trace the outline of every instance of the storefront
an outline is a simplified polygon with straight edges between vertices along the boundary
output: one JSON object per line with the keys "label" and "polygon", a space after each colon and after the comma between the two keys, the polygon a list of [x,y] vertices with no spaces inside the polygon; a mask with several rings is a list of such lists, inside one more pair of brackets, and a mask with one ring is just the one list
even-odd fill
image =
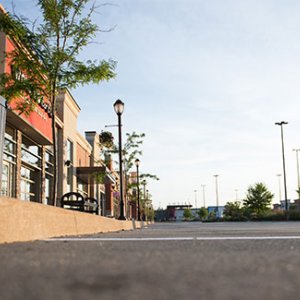
{"label": "storefront", "polygon": [[[53,162],[52,131],[52,122],[51,105],[47,99],[41,98],[30,113],[21,113],[18,109],[20,103],[31,102],[25,96],[9,102],[6,118],[3,158],[2,179],[0,183],[0,196],[14,197],[24,201],[31,201],[53,205],[55,200],[52,194],[54,168]],[[55,119],[57,144],[57,171],[58,175],[57,198],[59,206],[61,196],[69,192],[79,192],[85,197],[93,197],[99,199],[102,208],[108,203],[105,197],[106,193],[112,194],[115,178],[107,176],[111,185],[107,191],[104,185],[92,180],[94,168],[110,175],[111,171],[107,169],[104,162],[100,158],[100,152],[99,135],[95,132],[87,132],[86,137],[81,136],[77,129],[77,121],[80,108],[68,89],[61,90],[57,98],[57,103]],[[12,52],[15,44],[11,38],[0,32],[0,73],[14,74],[26,77],[23,72],[17,71],[4,54]],[[0,10],[4,10],[0,4]]]}
{"label": "storefront", "polygon": [[[21,103],[26,103],[27,97],[19,97],[9,102],[6,119],[2,177],[2,182],[0,186],[0,194],[5,196],[17,198],[26,201],[33,201],[48,204],[51,198],[51,187],[53,183],[53,161],[52,138],[52,121],[51,106],[48,100],[41,97],[38,102],[30,113],[21,113],[18,107]],[[15,47],[12,39],[4,34],[0,32],[0,50],[1,54],[0,69],[1,73],[25,75],[15,69],[8,58],[3,56],[3,53],[9,53],[13,51]],[[4,11],[2,6],[0,10]]]}
{"label": "storefront", "polygon": [[[31,117],[24,116],[18,114],[10,107],[7,113],[7,119],[5,131],[5,137],[3,157],[2,183],[1,190],[1,196],[15,197],[27,201],[33,201],[48,204],[51,198],[51,188],[53,181],[53,156],[51,132],[51,116],[47,115],[39,120],[42,110],[40,113],[41,108],[37,106],[35,111],[31,113]],[[45,122],[49,128],[48,132],[48,136],[42,133],[46,125],[40,122]]]}

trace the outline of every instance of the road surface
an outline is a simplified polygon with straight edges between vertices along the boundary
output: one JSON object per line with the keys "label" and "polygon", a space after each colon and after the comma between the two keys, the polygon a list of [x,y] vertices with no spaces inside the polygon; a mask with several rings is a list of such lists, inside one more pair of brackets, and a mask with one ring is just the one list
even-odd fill
{"label": "road surface", "polygon": [[0,299],[36,299],[40,300],[47,299],[131,299],[228,299],[298,299],[300,287],[300,222],[278,223],[267,222],[247,223],[194,223],[167,223],[155,224],[141,230],[80,237],[53,239],[41,241],[0,245]]}

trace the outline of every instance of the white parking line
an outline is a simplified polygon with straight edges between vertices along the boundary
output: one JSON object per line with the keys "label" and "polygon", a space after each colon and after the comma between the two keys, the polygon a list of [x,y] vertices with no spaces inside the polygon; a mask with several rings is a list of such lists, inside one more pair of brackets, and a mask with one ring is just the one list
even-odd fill
{"label": "white parking line", "polygon": [[193,240],[202,241],[206,241],[229,240],[277,240],[296,239],[300,239],[300,236],[227,236],[225,237],[160,237],[138,238],[83,238],[71,238],[73,237],[65,238],[57,238],[45,239],[44,241],[51,242],[58,241],[65,242],[82,241],[80,242],[101,241],[119,242],[138,241],[189,241]]}

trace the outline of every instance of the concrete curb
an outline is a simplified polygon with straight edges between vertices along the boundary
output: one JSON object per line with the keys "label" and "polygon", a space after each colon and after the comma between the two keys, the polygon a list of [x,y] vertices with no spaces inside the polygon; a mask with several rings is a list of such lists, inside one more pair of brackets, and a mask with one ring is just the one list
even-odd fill
{"label": "concrete curb", "polygon": [[130,221],[120,221],[104,217],[64,209],[45,205],[37,203],[21,201],[16,199],[4,197],[0,197],[0,243],[6,243],[37,240],[54,237],[78,235],[111,232],[126,230],[131,230],[137,228],[142,228],[142,222]]}

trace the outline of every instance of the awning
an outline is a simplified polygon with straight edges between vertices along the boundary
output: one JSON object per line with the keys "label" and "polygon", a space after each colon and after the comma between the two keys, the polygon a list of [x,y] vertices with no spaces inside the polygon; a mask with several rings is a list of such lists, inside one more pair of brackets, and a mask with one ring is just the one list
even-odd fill
{"label": "awning", "polygon": [[97,174],[101,174],[104,175],[105,173],[104,183],[110,183],[115,184],[116,182],[116,180],[112,175],[110,171],[107,167],[103,166],[95,166],[93,167],[76,167],[76,169],[77,177],[87,183],[96,183]]}

